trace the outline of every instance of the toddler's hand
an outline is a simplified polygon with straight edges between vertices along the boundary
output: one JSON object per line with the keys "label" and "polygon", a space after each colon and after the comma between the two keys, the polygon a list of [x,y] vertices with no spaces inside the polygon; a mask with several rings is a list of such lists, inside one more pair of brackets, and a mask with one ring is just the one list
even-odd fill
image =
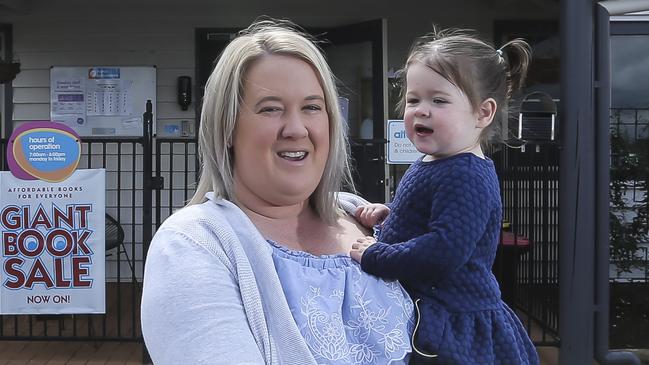
{"label": "toddler's hand", "polygon": [[386,218],[390,211],[390,209],[384,204],[374,203],[358,207],[355,213],[356,218],[364,227],[371,228],[380,223]]}
{"label": "toddler's hand", "polygon": [[359,263],[361,263],[363,253],[364,253],[367,248],[377,242],[372,236],[368,236],[363,238],[359,238],[356,243],[352,244],[352,248],[350,252],[350,257]]}

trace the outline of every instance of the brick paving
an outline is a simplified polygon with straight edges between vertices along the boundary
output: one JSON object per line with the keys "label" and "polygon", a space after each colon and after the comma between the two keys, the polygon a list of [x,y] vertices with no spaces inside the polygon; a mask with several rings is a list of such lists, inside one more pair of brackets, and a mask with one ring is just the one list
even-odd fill
{"label": "brick paving", "polygon": [[51,341],[0,341],[0,365],[137,365],[142,365],[142,344],[134,342],[79,342],[73,341],[69,342]]}

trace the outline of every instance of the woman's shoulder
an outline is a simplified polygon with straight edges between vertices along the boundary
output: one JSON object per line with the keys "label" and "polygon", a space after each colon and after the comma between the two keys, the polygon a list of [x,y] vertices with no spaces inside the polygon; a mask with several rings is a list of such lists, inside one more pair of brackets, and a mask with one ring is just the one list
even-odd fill
{"label": "woman's shoulder", "polygon": [[185,206],[175,211],[168,217],[164,220],[160,228],[169,229],[181,229],[189,224],[194,224],[201,220],[205,217],[209,217],[209,212],[214,209],[212,202],[208,200],[204,203]]}
{"label": "woman's shoulder", "polygon": [[[233,203],[224,199],[217,199],[211,198],[202,203],[190,205],[179,210],[167,218],[157,230],[153,240],[154,244],[167,245],[171,242],[183,242],[183,244],[202,247],[213,253],[220,253],[224,250],[234,255],[245,255],[241,250],[240,246],[255,246],[258,241],[262,239],[259,233],[254,227],[247,216]],[[254,247],[247,253],[258,254]],[[268,247],[264,252],[269,251]]]}
{"label": "woman's shoulder", "polygon": [[240,210],[232,203],[223,199],[209,199],[202,203],[189,205],[179,209],[165,219],[159,229],[166,230],[177,230],[184,233],[190,227],[199,227],[207,225],[215,226],[230,225],[229,221],[225,215],[232,216],[233,211]]}
{"label": "woman's shoulder", "polygon": [[219,221],[218,215],[213,212],[211,207],[209,207],[210,201],[203,203],[184,207],[176,211],[164,220],[161,225],[157,229],[152,239],[152,247],[161,246],[169,246],[188,245],[193,246],[196,244],[200,245],[201,238],[208,236],[209,230],[206,220],[210,217],[209,220],[214,221]]}
{"label": "woman's shoulder", "polygon": [[218,242],[230,239],[236,238],[235,228],[237,225],[237,216],[234,212],[237,207],[230,202],[208,200],[202,203],[191,205],[181,208],[165,219],[154,235],[153,240],[154,244],[161,242],[165,244],[172,241],[180,241],[188,243],[192,242],[200,246],[207,246],[211,247],[219,244]]}

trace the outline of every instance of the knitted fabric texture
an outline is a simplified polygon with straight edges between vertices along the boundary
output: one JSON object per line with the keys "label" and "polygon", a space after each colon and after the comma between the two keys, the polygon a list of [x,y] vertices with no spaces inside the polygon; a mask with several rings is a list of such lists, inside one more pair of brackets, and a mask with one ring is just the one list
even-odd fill
{"label": "knitted fabric texture", "polygon": [[421,351],[439,355],[438,362],[444,364],[538,364],[539,360],[534,347],[517,317],[500,298],[500,290],[491,269],[495,257],[501,226],[502,209],[498,181],[492,161],[478,157],[469,152],[442,159],[428,162],[420,160],[412,165],[401,180],[388,217],[381,228],[377,243],[367,249],[362,258],[362,269],[381,277],[399,279],[414,300],[419,299],[420,321],[415,338],[416,347]]}

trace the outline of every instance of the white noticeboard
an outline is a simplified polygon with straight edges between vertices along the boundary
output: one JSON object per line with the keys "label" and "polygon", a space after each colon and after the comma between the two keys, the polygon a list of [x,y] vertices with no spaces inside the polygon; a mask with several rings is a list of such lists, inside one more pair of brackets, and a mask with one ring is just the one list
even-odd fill
{"label": "white noticeboard", "polygon": [[153,114],[156,115],[156,68],[152,66],[131,66],[127,67],[95,66],[85,67],[51,67],[50,72],[50,120],[57,122],[61,122],[72,128],[80,137],[109,136],[143,136],[143,116],[147,100],[151,100],[153,108]]}
{"label": "white noticeboard", "polygon": [[390,164],[412,164],[424,154],[418,151],[412,143],[407,137],[403,120],[388,120],[387,123],[388,140],[387,163]]}

